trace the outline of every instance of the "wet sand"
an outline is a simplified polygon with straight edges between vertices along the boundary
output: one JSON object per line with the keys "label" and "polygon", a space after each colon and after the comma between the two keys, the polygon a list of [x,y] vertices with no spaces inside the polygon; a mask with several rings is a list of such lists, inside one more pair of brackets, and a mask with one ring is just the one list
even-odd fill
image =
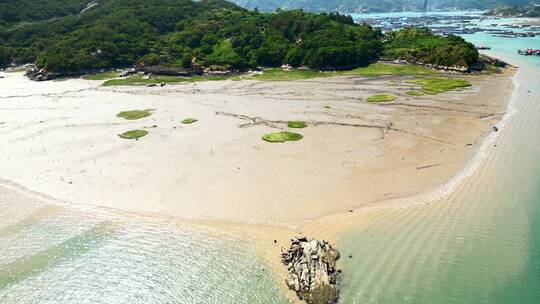
{"label": "wet sand", "polygon": [[443,188],[432,196],[412,197],[337,218],[324,220],[310,226],[322,236],[333,236],[344,254],[354,256],[342,260],[346,278],[342,293],[342,302],[347,303],[506,303],[516,300],[521,303],[537,303],[539,298],[538,254],[540,246],[538,218],[540,211],[538,202],[540,167],[537,162],[540,149],[534,130],[538,130],[539,96],[538,63],[491,54],[520,66],[514,80],[515,84],[507,114],[499,124],[499,132],[482,143],[483,147],[459,175],[461,179],[447,191]]}
{"label": "wet sand", "polygon": [[[77,80],[41,83],[30,82],[18,73],[5,73],[0,94],[3,116],[0,122],[0,163],[3,168],[0,177],[65,202],[77,205],[91,205],[128,211],[167,215],[184,219],[283,227],[296,230],[319,218],[379,204],[386,201],[423,193],[444,184],[461,169],[477,150],[481,141],[504,114],[512,85],[509,75],[463,76],[474,84],[471,89],[432,96],[411,97],[404,93],[409,90],[408,77],[391,76],[366,78],[352,76],[281,82],[243,81],[206,82],[157,88],[135,87],[99,87],[100,82]],[[303,141],[281,144],[271,144],[260,140],[265,133],[287,129],[287,120],[303,120],[308,122],[309,128],[296,130],[304,135]],[[153,116],[141,120],[129,121],[115,117],[119,111],[154,108]],[[391,104],[370,104],[365,101],[368,96],[381,93],[395,94],[399,98]],[[150,134],[137,141],[122,140],[116,135],[129,130],[145,128]],[[200,119],[195,125],[182,125],[180,121],[188,116]]]}
{"label": "wet sand", "polygon": [[[492,129],[504,116],[512,87],[511,70],[504,75],[464,76],[474,85],[471,89],[432,96],[411,97],[404,93],[411,88],[406,82],[410,77],[385,76],[376,78],[344,77],[284,82],[234,81],[198,83],[161,88],[129,87],[102,88],[99,82],[79,80],[42,83],[29,82],[19,74],[3,74],[8,78],[0,80],[9,89],[0,91],[2,103],[0,162],[3,167],[0,177],[17,185],[7,192],[3,188],[1,197],[13,202],[13,191],[34,192],[53,202],[84,209],[98,207],[137,214],[174,217],[221,229],[243,233],[252,241],[270,264],[280,288],[286,290],[284,283],[285,270],[279,263],[279,252],[293,235],[304,234],[337,242],[346,230],[361,231],[369,222],[378,220],[375,210],[400,209],[412,204],[428,204],[451,193],[485,155],[485,138],[496,136]],[[308,121],[309,128],[296,130],[306,136],[302,141],[283,144],[270,144],[262,141],[261,136],[268,132],[285,130],[288,119]],[[154,108],[153,116],[138,121],[127,121],[115,117],[119,111]],[[138,141],[120,140],[116,134],[136,128],[146,128],[151,134]],[[390,105],[365,103],[366,97],[380,93],[394,93],[399,99]],[[199,123],[186,126],[179,122],[186,117],[198,117]]]}

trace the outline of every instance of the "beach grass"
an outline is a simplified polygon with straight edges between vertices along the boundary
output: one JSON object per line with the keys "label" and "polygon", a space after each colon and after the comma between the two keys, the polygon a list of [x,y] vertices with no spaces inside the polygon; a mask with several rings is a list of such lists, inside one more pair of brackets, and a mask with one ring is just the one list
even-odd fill
{"label": "beach grass", "polygon": [[197,119],[193,118],[187,118],[183,120],[182,119],[182,124],[192,124],[198,121]]}
{"label": "beach grass", "polygon": [[306,128],[307,126],[307,124],[305,122],[301,121],[289,121],[287,124],[289,128]]}
{"label": "beach grass", "polygon": [[147,135],[148,133],[148,131],[144,130],[133,130],[117,135],[121,138],[126,139],[136,139],[136,140]]}
{"label": "beach grass", "polygon": [[426,94],[433,95],[449,91],[462,89],[466,88],[471,87],[471,83],[466,80],[460,79],[436,77],[427,77],[429,78],[410,80],[407,82],[418,85],[421,87],[423,93]]}
{"label": "beach grass", "polygon": [[396,100],[397,97],[392,95],[380,94],[377,95],[374,95],[367,98],[367,102],[372,103],[393,102],[392,101]]}
{"label": "beach grass", "polygon": [[343,74],[350,75],[359,75],[367,77],[375,77],[389,75],[403,76],[414,75],[430,75],[438,73],[433,70],[428,69],[424,67],[415,65],[407,64],[393,64],[375,63],[365,67],[360,67],[350,71],[343,72]]}
{"label": "beach grass", "polygon": [[[134,75],[126,78],[116,79],[110,79],[104,82],[103,86],[133,86],[165,83],[167,84],[174,83],[186,83],[206,81],[234,80],[247,79],[265,81],[286,81],[349,75],[358,75],[368,77],[374,77],[387,75],[406,76],[422,76],[436,74],[437,72],[420,66],[403,64],[405,65],[379,63],[375,63],[368,66],[346,71],[322,71],[303,69],[292,69],[272,68],[263,70],[261,74],[238,76],[196,76],[190,77],[168,76],[161,76],[146,78],[141,74]],[[99,78],[99,74],[87,76]]]}
{"label": "beach grass", "polygon": [[149,116],[152,115],[152,111],[155,109],[146,109],[144,110],[136,110],[124,111],[117,114],[118,119],[119,118],[123,118],[127,120],[136,120],[144,118]]}
{"label": "beach grass", "polygon": [[421,96],[425,94],[420,91],[414,90],[410,91],[407,91],[406,94],[412,96]]}
{"label": "beach grass", "polygon": [[142,74],[138,74],[126,78],[118,79],[111,79],[106,81],[102,86],[139,86],[144,85],[166,83],[166,84],[179,83],[188,83],[204,81],[218,81],[238,78],[239,77],[221,76],[196,76],[190,77],[168,76],[164,76],[152,77],[144,79]]}
{"label": "beach grass", "polygon": [[328,72],[311,70],[307,70],[293,69],[289,70],[277,68],[270,69],[266,69],[260,74],[254,75],[247,78],[250,79],[271,81],[280,81],[295,80],[315,78],[322,77],[328,77],[335,76],[341,74],[338,72]]}
{"label": "beach grass", "polygon": [[83,79],[88,80],[105,80],[117,77],[119,76],[119,73],[115,71],[106,71],[108,72],[103,72],[99,73],[86,75],[82,77]]}
{"label": "beach grass", "polygon": [[302,139],[303,137],[301,134],[292,132],[284,131],[280,132],[270,133],[263,136],[262,139],[268,142],[275,143],[282,143],[288,141],[298,141]]}

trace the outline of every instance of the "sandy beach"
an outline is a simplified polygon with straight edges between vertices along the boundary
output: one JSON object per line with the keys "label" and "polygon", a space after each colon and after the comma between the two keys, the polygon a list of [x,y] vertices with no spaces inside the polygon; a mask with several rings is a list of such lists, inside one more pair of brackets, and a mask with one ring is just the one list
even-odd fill
{"label": "sandy beach", "polygon": [[[2,104],[0,159],[2,165],[0,194],[3,202],[33,199],[62,204],[81,209],[106,210],[143,216],[176,218],[245,235],[252,240],[262,256],[268,261],[280,289],[287,290],[284,283],[285,271],[278,258],[291,236],[301,234],[337,242],[342,233],[354,227],[356,233],[379,215],[375,211],[433,200],[462,180],[461,176],[475,157],[481,157],[485,137],[495,135],[493,128],[505,114],[512,90],[513,67],[501,75],[449,75],[471,81],[471,89],[417,97],[406,95],[412,86],[406,82],[414,77],[388,76],[372,78],[345,76],[295,81],[214,81],[153,88],[141,87],[100,87],[101,82],[77,79],[42,83],[31,82],[18,73],[2,73],[0,97]],[[302,120],[308,122],[309,128],[296,130],[305,136],[302,141],[280,144],[262,142],[261,137],[268,132],[286,130],[288,120]],[[140,120],[129,121],[116,117],[118,112],[136,109],[154,109],[151,116]],[[366,103],[367,96],[388,92],[399,97],[395,102],[387,104]],[[122,140],[116,135],[131,129],[146,129],[150,134],[137,141]],[[185,117],[196,117],[198,122],[191,125],[180,124]]]}
{"label": "sandy beach", "polygon": [[[352,76],[281,82],[245,81],[213,81],[157,88],[137,87],[100,87],[100,82],[76,79],[56,82],[34,83],[17,73],[4,73],[1,82],[2,117],[0,122],[2,178],[34,191],[74,204],[99,206],[137,212],[148,212],[187,219],[270,225],[295,229],[323,216],[359,208],[385,200],[414,195],[443,184],[460,170],[477,149],[477,145],[504,114],[512,85],[509,75],[465,76],[474,86],[470,89],[431,96],[411,97],[404,93],[410,88],[406,77],[389,76],[370,78]],[[260,139],[265,133],[285,129],[287,120],[304,120],[310,127],[298,131],[304,135],[303,141],[272,145]],[[136,109],[154,109],[152,116],[140,120],[128,121],[115,116],[119,112]],[[364,101],[368,96],[382,92],[395,94],[399,98],[390,104],[371,104]],[[137,141],[122,140],[116,135],[129,130],[145,128],[150,134]],[[180,123],[185,117],[196,117],[199,121],[191,126]]]}
{"label": "sandy beach", "polygon": [[540,26],[540,18],[524,18],[525,20],[519,23],[522,24],[527,24],[533,26]]}

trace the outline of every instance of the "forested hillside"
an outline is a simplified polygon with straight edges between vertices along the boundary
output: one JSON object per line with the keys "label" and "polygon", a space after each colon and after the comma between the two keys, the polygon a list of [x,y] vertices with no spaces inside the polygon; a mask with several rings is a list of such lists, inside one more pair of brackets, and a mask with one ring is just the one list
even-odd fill
{"label": "forested hillside", "polygon": [[[424,0],[334,0],[330,1],[320,0],[232,0],[241,6],[251,9],[257,8],[263,11],[273,11],[278,8],[289,9],[301,9],[313,12],[331,12],[338,11],[342,13],[388,12],[409,11],[422,11]],[[540,4],[540,0],[428,0],[429,10],[482,10],[491,9],[500,6],[529,5],[534,4]]]}
{"label": "forested hillside", "polygon": [[453,36],[446,38],[434,35],[430,31],[408,32],[401,35],[384,37],[380,31],[367,25],[355,24],[351,17],[337,14],[313,14],[300,11],[282,11],[275,13],[263,13],[246,10],[226,1],[216,0],[205,0],[198,2],[187,0],[103,0],[98,5],[80,15],[73,15],[40,22],[24,23],[9,27],[0,32],[0,65],[29,63],[34,62],[46,71],[63,74],[78,74],[103,69],[135,66],[144,67],[150,66],[175,67],[188,69],[203,67],[225,70],[240,70],[262,66],[273,67],[288,64],[294,67],[304,66],[313,69],[343,69],[367,64],[379,58],[383,53],[387,57],[418,62],[469,66],[478,54],[472,46],[461,39]]}
{"label": "forested hillside", "polygon": [[65,16],[78,13],[83,9],[90,0],[0,0],[0,27],[9,25],[17,22],[26,21],[46,20],[51,18]]}
{"label": "forested hillside", "polygon": [[54,72],[82,71],[113,67],[123,67],[135,64],[176,66],[190,67],[194,63],[205,66],[219,65],[237,69],[259,66],[276,66],[286,63],[296,66],[303,65],[313,68],[336,68],[364,64],[376,58],[381,51],[380,32],[365,25],[354,24],[351,18],[338,15],[314,15],[298,11],[269,14],[251,12],[223,0],[194,2],[187,0],[108,0],[79,17],[68,17],[51,21],[31,24],[2,33],[2,38],[9,47],[13,60],[19,63],[34,61],[41,67]]}
{"label": "forested hillside", "polygon": [[470,66],[478,61],[479,55],[474,45],[465,41],[463,38],[451,35],[447,37],[433,35],[429,30],[421,28],[420,29],[410,28],[388,33],[386,37],[387,41],[384,48],[383,57],[391,59],[396,59],[405,60],[409,62],[417,62],[441,66]]}

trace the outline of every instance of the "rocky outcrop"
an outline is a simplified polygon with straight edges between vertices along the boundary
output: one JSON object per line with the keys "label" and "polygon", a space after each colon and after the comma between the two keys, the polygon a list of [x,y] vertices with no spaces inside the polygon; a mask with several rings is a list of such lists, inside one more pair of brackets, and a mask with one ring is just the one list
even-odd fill
{"label": "rocky outcrop", "polygon": [[53,80],[58,78],[67,77],[77,77],[84,74],[92,74],[98,72],[103,72],[104,70],[95,71],[93,70],[84,71],[70,72],[61,72],[63,73],[55,72],[51,72],[46,70],[42,68],[38,68],[35,64],[31,64],[26,66],[27,70],[25,75],[30,79],[36,81],[42,81]]}
{"label": "rocky outcrop", "polygon": [[309,304],[323,304],[336,303],[339,296],[339,290],[337,286],[338,277],[341,271],[336,269],[336,262],[340,256],[339,252],[331,246],[328,242],[321,240],[308,239],[304,237],[293,238],[290,248],[286,251],[282,253],[282,262],[288,269],[289,273],[286,279],[287,286],[296,293],[299,298]]}

